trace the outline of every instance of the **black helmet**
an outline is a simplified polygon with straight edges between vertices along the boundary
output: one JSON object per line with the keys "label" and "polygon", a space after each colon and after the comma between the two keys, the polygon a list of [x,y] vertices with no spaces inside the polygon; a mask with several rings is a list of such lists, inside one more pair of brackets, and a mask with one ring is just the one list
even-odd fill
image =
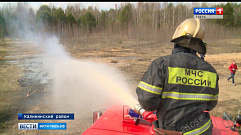
{"label": "black helmet", "polygon": [[235,121],[239,124],[241,124],[241,115],[240,114],[235,117]]}

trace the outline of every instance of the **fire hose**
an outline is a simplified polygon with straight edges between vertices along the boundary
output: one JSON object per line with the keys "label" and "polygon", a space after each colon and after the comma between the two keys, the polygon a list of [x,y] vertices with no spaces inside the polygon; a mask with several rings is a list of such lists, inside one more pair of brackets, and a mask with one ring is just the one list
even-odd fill
{"label": "fire hose", "polygon": [[143,108],[142,107],[140,104],[137,104],[134,108],[134,112],[144,117],[142,118],[146,120],[148,116],[154,112],[155,111],[148,112],[150,111],[147,111]]}

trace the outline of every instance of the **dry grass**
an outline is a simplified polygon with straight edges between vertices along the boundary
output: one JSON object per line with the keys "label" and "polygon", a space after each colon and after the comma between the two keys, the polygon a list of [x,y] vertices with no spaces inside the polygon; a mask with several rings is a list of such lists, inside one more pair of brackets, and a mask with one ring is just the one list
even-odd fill
{"label": "dry grass", "polygon": [[13,126],[13,121],[15,121],[14,125],[15,124],[17,123],[16,118],[17,113],[22,110],[22,111],[26,109],[23,105],[23,98],[26,94],[26,89],[21,88],[18,81],[24,72],[22,68],[16,65],[16,62],[21,59],[25,59],[27,55],[27,57],[32,57],[34,53],[34,51],[29,51],[33,48],[27,43],[22,41],[16,41],[8,39],[6,39],[5,42],[1,42],[0,45],[0,78],[1,76],[0,83],[0,128],[0,132],[2,132],[6,129],[12,126]]}
{"label": "dry grass", "polygon": [[1,58],[0,65],[0,77],[1,75],[0,84],[0,115],[0,128],[0,132],[2,132],[7,124],[7,120],[8,122],[16,112],[16,103],[19,101],[22,90],[18,84],[17,80],[19,79],[19,73],[20,75],[23,71],[18,66],[14,65],[10,65],[5,61],[10,59],[5,58],[6,53],[1,52],[0,54]]}
{"label": "dry grass", "polygon": [[[74,58],[81,60],[101,61],[112,65],[121,70],[128,79],[133,89],[133,93],[135,93],[135,89],[144,73],[147,69],[151,62],[153,60],[161,56],[169,55],[174,45],[168,41],[161,42],[161,40],[141,39],[133,38],[126,36],[111,36],[100,34],[94,34],[89,36],[87,41],[85,36],[78,39],[63,42],[66,49]],[[18,121],[15,117],[19,111],[31,113],[45,112],[50,113],[52,109],[50,105],[46,102],[49,100],[49,93],[37,93],[26,100],[22,100],[25,95],[20,93],[27,89],[20,88],[17,81],[19,78],[18,74],[24,71],[15,65],[8,65],[1,63],[0,70],[0,76],[4,78],[0,80],[1,106],[0,112],[5,115],[0,115],[0,121],[7,118],[8,119],[1,123],[4,127],[0,131],[7,134],[80,134],[90,126],[91,122],[79,119],[67,122],[68,128],[66,131],[20,131],[16,129]],[[212,41],[208,46],[208,52],[205,58],[205,60],[214,66],[220,77],[219,84],[220,92],[218,105],[211,112],[212,115],[222,117],[222,112],[225,111],[233,115],[237,112],[237,100],[240,104],[241,95],[240,93],[241,85],[241,80],[239,71],[235,76],[236,86],[232,86],[231,82],[227,82],[227,78],[230,74],[227,68],[234,58],[236,60],[238,67],[241,67],[241,53],[239,53],[241,48],[240,44],[241,39],[222,39],[224,40]],[[0,54],[0,61],[13,60],[13,57],[4,57],[7,55],[13,55],[11,56],[19,55],[19,57],[25,58],[29,55],[33,56],[37,53],[36,49],[30,48],[30,44],[26,44],[21,41],[12,41],[6,42],[12,44],[0,45],[0,50],[2,51]],[[31,103],[35,105],[20,109],[18,108],[28,103]],[[59,121],[23,121],[26,122],[61,122]],[[22,104],[17,104],[16,101],[22,101]],[[91,115],[87,119],[92,122]],[[115,58],[126,57],[126,59],[117,59]],[[32,101],[37,100],[35,104],[29,101]],[[129,57],[134,59],[128,59]]]}

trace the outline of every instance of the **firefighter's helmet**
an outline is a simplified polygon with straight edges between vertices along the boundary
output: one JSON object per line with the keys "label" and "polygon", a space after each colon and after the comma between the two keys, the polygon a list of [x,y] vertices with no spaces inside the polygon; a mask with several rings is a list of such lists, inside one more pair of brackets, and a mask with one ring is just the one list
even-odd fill
{"label": "firefighter's helmet", "polygon": [[172,38],[171,42],[177,43],[180,46],[188,48],[193,50],[201,54],[206,54],[206,44],[202,42],[204,35],[204,28],[202,24],[201,24],[199,19],[198,19],[191,18],[187,19],[178,26]]}
{"label": "firefighter's helmet", "polygon": [[189,36],[191,35],[192,37],[199,38],[203,41],[204,35],[205,30],[199,19],[190,18],[188,19],[187,19],[180,24],[177,28],[172,38],[173,39],[178,38],[178,37],[186,35]]}

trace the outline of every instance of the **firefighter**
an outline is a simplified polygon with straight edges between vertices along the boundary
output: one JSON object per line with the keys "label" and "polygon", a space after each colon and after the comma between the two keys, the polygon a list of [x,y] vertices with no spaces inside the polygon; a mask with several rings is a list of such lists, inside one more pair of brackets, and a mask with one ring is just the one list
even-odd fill
{"label": "firefighter", "polygon": [[136,92],[138,96],[139,105],[147,111],[152,111],[157,110],[156,114],[158,119],[155,130],[160,129],[168,131],[179,132],[177,133],[188,135],[200,134],[205,135],[211,135],[212,131],[212,122],[209,113],[203,112],[212,110],[216,106],[218,98],[219,88],[218,83],[219,77],[213,66],[212,66],[202,58],[198,57],[196,53],[204,55],[206,54],[206,47],[202,40],[204,36],[204,28],[199,19],[189,18],[180,24],[177,28],[171,40],[174,44],[174,47],[171,55],[160,57],[154,60],[148,68],[136,89]]}

